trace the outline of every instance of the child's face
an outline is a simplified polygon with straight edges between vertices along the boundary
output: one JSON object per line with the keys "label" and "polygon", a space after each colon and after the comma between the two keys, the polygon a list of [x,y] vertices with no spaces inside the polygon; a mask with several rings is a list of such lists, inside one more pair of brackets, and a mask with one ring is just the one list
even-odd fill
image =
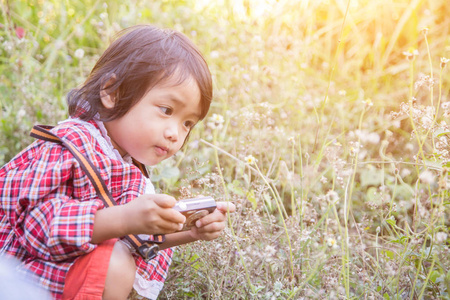
{"label": "child's face", "polygon": [[[182,146],[191,128],[199,121],[201,108],[200,103],[200,91],[194,78],[190,77],[178,85],[174,85],[174,81],[170,79],[164,81],[154,87],[135,105],[123,117],[104,123],[114,146],[122,156],[128,154],[145,165],[154,165],[175,154]],[[113,101],[103,96],[102,101],[105,106],[114,107]]]}

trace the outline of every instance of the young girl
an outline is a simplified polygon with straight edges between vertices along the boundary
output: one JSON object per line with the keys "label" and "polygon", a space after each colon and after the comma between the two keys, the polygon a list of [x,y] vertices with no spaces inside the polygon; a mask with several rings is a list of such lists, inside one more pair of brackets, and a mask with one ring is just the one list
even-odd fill
{"label": "young girl", "polygon": [[[60,123],[51,132],[77,149],[96,167],[108,190],[118,205],[106,208],[79,162],[67,148],[59,143],[37,140],[0,169],[0,245],[2,255],[15,257],[21,261],[20,270],[31,273],[38,283],[50,291],[55,299],[126,299],[132,288],[145,298],[156,299],[163,285],[173,252],[170,247],[198,240],[211,240],[217,238],[225,227],[227,213],[236,210],[232,203],[219,202],[215,211],[199,220],[190,231],[179,231],[186,218],[172,207],[177,203],[173,197],[155,193],[150,180],[136,167],[135,162],[152,166],[173,155],[182,147],[192,129],[208,112],[212,96],[212,79],[206,63],[197,48],[181,33],[147,26],[137,26],[124,31],[109,47],[100,58],[85,83],[78,89],[72,90],[68,96],[70,118]],[[166,234],[157,256],[147,263],[122,237],[130,234],[150,235]]]}

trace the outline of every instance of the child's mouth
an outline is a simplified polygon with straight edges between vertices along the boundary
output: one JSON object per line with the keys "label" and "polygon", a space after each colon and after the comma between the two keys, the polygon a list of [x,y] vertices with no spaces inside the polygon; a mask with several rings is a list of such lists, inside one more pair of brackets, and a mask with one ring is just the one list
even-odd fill
{"label": "child's mouth", "polygon": [[169,149],[164,147],[156,146],[155,145],[156,153],[159,155],[166,155],[168,153]]}

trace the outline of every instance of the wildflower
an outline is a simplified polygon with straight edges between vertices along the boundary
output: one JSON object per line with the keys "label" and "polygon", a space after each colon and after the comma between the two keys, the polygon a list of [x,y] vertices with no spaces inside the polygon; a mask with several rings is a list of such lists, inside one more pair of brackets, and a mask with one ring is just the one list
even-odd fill
{"label": "wildflower", "polygon": [[378,144],[380,140],[380,137],[378,133],[372,132],[367,135],[366,140],[370,143],[374,144]]}
{"label": "wildflower", "polygon": [[223,116],[217,114],[213,114],[211,118],[215,123],[223,123],[224,121],[224,120]]}
{"label": "wildflower", "polygon": [[439,187],[439,190],[447,190],[449,186],[449,182],[446,177],[447,176],[440,176],[439,179],[438,183]]}
{"label": "wildflower", "polygon": [[217,114],[213,114],[209,119],[207,125],[209,127],[212,129],[220,129],[223,127],[224,119],[222,115]]}
{"label": "wildflower", "polygon": [[274,289],[277,290],[281,290],[283,288],[283,284],[279,281],[276,281],[274,285]]}
{"label": "wildflower", "polygon": [[409,169],[405,168],[403,168],[400,173],[401,177],[403,178],[408,176],[412,173],[411,172]]}
{"label": "wildflower", "polygon": [[320,180],[320,182],[324,184],[328,182],[326,181],[328,181],[326,177],[322,176]]}
{"label": "wildflower", "polygon": [[25,36],[25,32],[24,28],[20,27],[16,27],[15,31],[16,35],[19,39],[21,39]]}
{"label": "wildflower", "polygon": [[276,250],[275,247],[271,246],[272,245],[267,245],[265,249],[265,253],[269,256],[274,256],[276,254]]}
{"label": "wildflower", "polygon": [[423,86],[425,86],[430,90],[433,85],[435,84],[435,80],[428,75],[421,75],[417,81],[415,82],[414,86],[416,90]]}
{"label": "wildflower", "polygon": [[74,56],[79,59],[82,59],[84,57],[85,51],[82,49],[81,48],[77,49],[74,53]]}
{"label": "wildflower", "polygon": [[20,119],[26,115],[26,112],[22,107],[17,113],[16,117],[19,119]]}
{"label": "wildflower", "polygon": [[351,146],[350,149],[350,155],[352,156],[356,156],[356,154],[358,154],[360,149],[357,147]]}
{"label": "wildflower", "polygon": [[442,109],[446,110],[450,108],[450,102],[443,102],[441,105]]}
{"label": "wildflower", "polygon": [[430,184],[434,181],[435,177],[433,173],[431,171],[427,170],[426,170],[420,174],[419,177],[419,178],[423,183]]}
{"label": "wildflower", "polygon": [[330,248],[335,246],[336,244],[336,240],[330,237],[328,239],[327,237],[326,243],[327,241],[327,246],[330,247]]}
{"label": "wildflower", "polygon": [[326,199],[331,203],[335,203],[339,200],[339,196],[336,191],[331,190],[329,191],[328,191],[326,195]]}
{"label": "wildflower", "polygon": [[295,138],[293,137],[289,137],[288,141],[291,145],[295,145]]}
{"label": "wildflower", "polygon": [[419,53],[417,49],[410,48],[408,51],[404,51],[403,54],[404,55],[405,55],[408,61],[410,61],[414,60],[415,56],[419,55]]}
{"label": "wildflower", "polygon": [[412,143],[408,143],[405,145],[405,149],[409,151],[413,151],[414,149],[414,145]]}
{"label": "wildflower", "polygon": [[436,233],[435,237],[436,243],[441,244],[441,243],[445,243],[447,239],[448,235],[447,233],[443,232],[439,232],[437,233]]}
{"label": "wildflower", "polygon": [[421,119],[421,124],[423,128],[428,129],[432,126],[433,121],[430,117],[426,116],[423,116]]}
{"label": "wildflower", "polygon": [[450,61],[450,59],[443,57],[441,57],[440,61],[440,65],[441,69],[444,69],[449,61]]}
{"label": "wildflower", "polygon": [[425,27],[422,29],[422,33],[426,36],[428,34],[429,28]]}
{"label": "wildflower", "polygon": [[362,101],[364,104],[367,104],[365,105],[369,107],[373,106],[373,103],[370,98],[367,99]]}
{"label": "wildflower", "polygon": [[244,159],[247,164],[252,165],[250,164],[255,164],[257,161],[257,159],[251,155],[249,155],[244,158]]}
{"label": "wildflower", "polygon": [[376,229],[376,233],[379,234],[381,230],[380,226],[379,225]]}
{"label": "wildflower", "polygon": [[346,96],[346,90],[339,90],[338,93],[340,96]]}
{"label": "wildflower", "polygon": [[213,58],[218,58],[220,56],[219,51],[213,50],[212,52],[211,50],[210,57]]}
{"label": "wildflower", "polygon": [[103,20],[104,20],[108,17],[108,13],[106,12],[104,12],[100,14],[100,18]]}

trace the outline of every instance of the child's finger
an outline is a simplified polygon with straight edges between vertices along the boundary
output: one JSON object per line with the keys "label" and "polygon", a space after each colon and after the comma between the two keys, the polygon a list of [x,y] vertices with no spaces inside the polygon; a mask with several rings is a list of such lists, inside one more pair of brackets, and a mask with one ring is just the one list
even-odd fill
{"label": "child's finger", "polygon": [[186,217],[184,215],[177,211],[172,209],[164,209],[160,210],[159,214],[162,219],[169,222],[178,223],[183,223],[186,221]]}
{"label": "child's finger", "polygon": [[235,212],[236,208],[234,204],[231,202],[217,202],[216,205],[217,205],[217,209],[224,213],[231,212],[229,213]]}
{"label": "child's finger", "polygon": [[160,228],[159,234],[172,233],[181,230],[183,226],[183,223],[177,223],[164,220],[160,220],[162,221],[158,222],[158,228]]}
{"label": "child's finger", "polygon": [[195,237],[196,235],[199,239],[209,241],[207,240],[212,240],[218,238],[221,234],[223,230],[225,227],[225,223],[221,222],[223,223],[213,223],[201,228],[194,227],[190,229],[192,230]]}
{"label": "child's finger", "polygon": [[208,233],[221,232],[226,227],[226,223],[224,222],[213,222],[206,225],[204,225],[201,227],[197,228],[199,233]]}
{"label": "child's finger", "polygon": [[220,211],[216,209],[214,212],[200,219],[195,223],[196,227],[200,228],[212,223],[217,222],[224,222],[226,219],[227,218],[225,214]]}
{"label": "child's finger", "polygon": [[151,195],[151,197],[153,200],[159,207],[164,208],[172,208],[176,203],[176,201],[174,197],[168,195],[162,194],[153,194],[155,195]]}

